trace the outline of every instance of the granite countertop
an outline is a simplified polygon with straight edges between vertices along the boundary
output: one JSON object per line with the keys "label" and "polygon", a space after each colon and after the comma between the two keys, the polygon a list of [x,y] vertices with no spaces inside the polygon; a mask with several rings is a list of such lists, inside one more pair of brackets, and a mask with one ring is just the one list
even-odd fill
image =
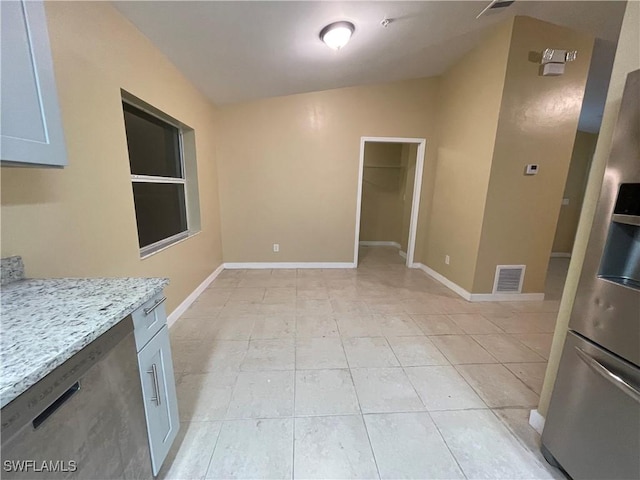
{"label": "granite countertop", "polygon": [[110,278],[78,279],[66,278],[62,279],[36,279],[18,280],[2,286],[1,292],[0,369],[0,407],[3,407],[40,380],[83,348],[123,319],[164,288],[168,283],[168,279],[156,278]]}

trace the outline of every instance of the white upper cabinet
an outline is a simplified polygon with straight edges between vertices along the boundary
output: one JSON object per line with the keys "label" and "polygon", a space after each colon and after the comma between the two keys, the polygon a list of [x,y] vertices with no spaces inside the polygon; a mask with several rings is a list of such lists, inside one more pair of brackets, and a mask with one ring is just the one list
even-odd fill
{"label": "white upper cabinet", "polygon": [[56,88],[44,7],[42,1],[0,1],[1,28],[0,35],[0,114],[0,159],[2,165],[29,166],[66,166],[67,157]]}

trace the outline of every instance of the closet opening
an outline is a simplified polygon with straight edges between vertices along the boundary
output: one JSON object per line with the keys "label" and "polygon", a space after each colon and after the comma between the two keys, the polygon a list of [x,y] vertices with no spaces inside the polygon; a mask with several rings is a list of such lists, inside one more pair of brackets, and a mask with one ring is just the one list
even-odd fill
{"label": "closet opening", "polygon": [[375,250],[369,247],[386,247],[382,249],[375,249],[377,256],[388,257],[395,263],[395,249],[401,258],[400,262],[411,268],[414,262],[417,225],[426,143],[426,139],[393,137],[361,137],[354,258],[356,268],[365,255]]}

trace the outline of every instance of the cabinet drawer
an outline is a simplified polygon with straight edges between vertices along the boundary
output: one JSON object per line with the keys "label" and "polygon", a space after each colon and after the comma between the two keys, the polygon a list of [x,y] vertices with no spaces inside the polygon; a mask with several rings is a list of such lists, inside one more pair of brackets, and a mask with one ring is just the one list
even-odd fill
{"label": "cabinet drawer", "polygon": [[162,292],[160,292],[132,313],[132,317],[134,326],[134,332],[137,351],[139,352],[166,323],[167,319],[164,301],[166,300]]}

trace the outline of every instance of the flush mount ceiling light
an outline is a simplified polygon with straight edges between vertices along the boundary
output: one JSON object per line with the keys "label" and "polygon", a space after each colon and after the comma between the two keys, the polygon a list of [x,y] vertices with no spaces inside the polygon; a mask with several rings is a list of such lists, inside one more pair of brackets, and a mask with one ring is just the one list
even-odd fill
{"label": "flush mount ceiling light", "polygon": [[340,21],[329,24],[320,31],[320,38],[326,45],[335,50],[339,50],[347,44],[351,37],[355,29],[355,27],[353,23],[346,21]]}

